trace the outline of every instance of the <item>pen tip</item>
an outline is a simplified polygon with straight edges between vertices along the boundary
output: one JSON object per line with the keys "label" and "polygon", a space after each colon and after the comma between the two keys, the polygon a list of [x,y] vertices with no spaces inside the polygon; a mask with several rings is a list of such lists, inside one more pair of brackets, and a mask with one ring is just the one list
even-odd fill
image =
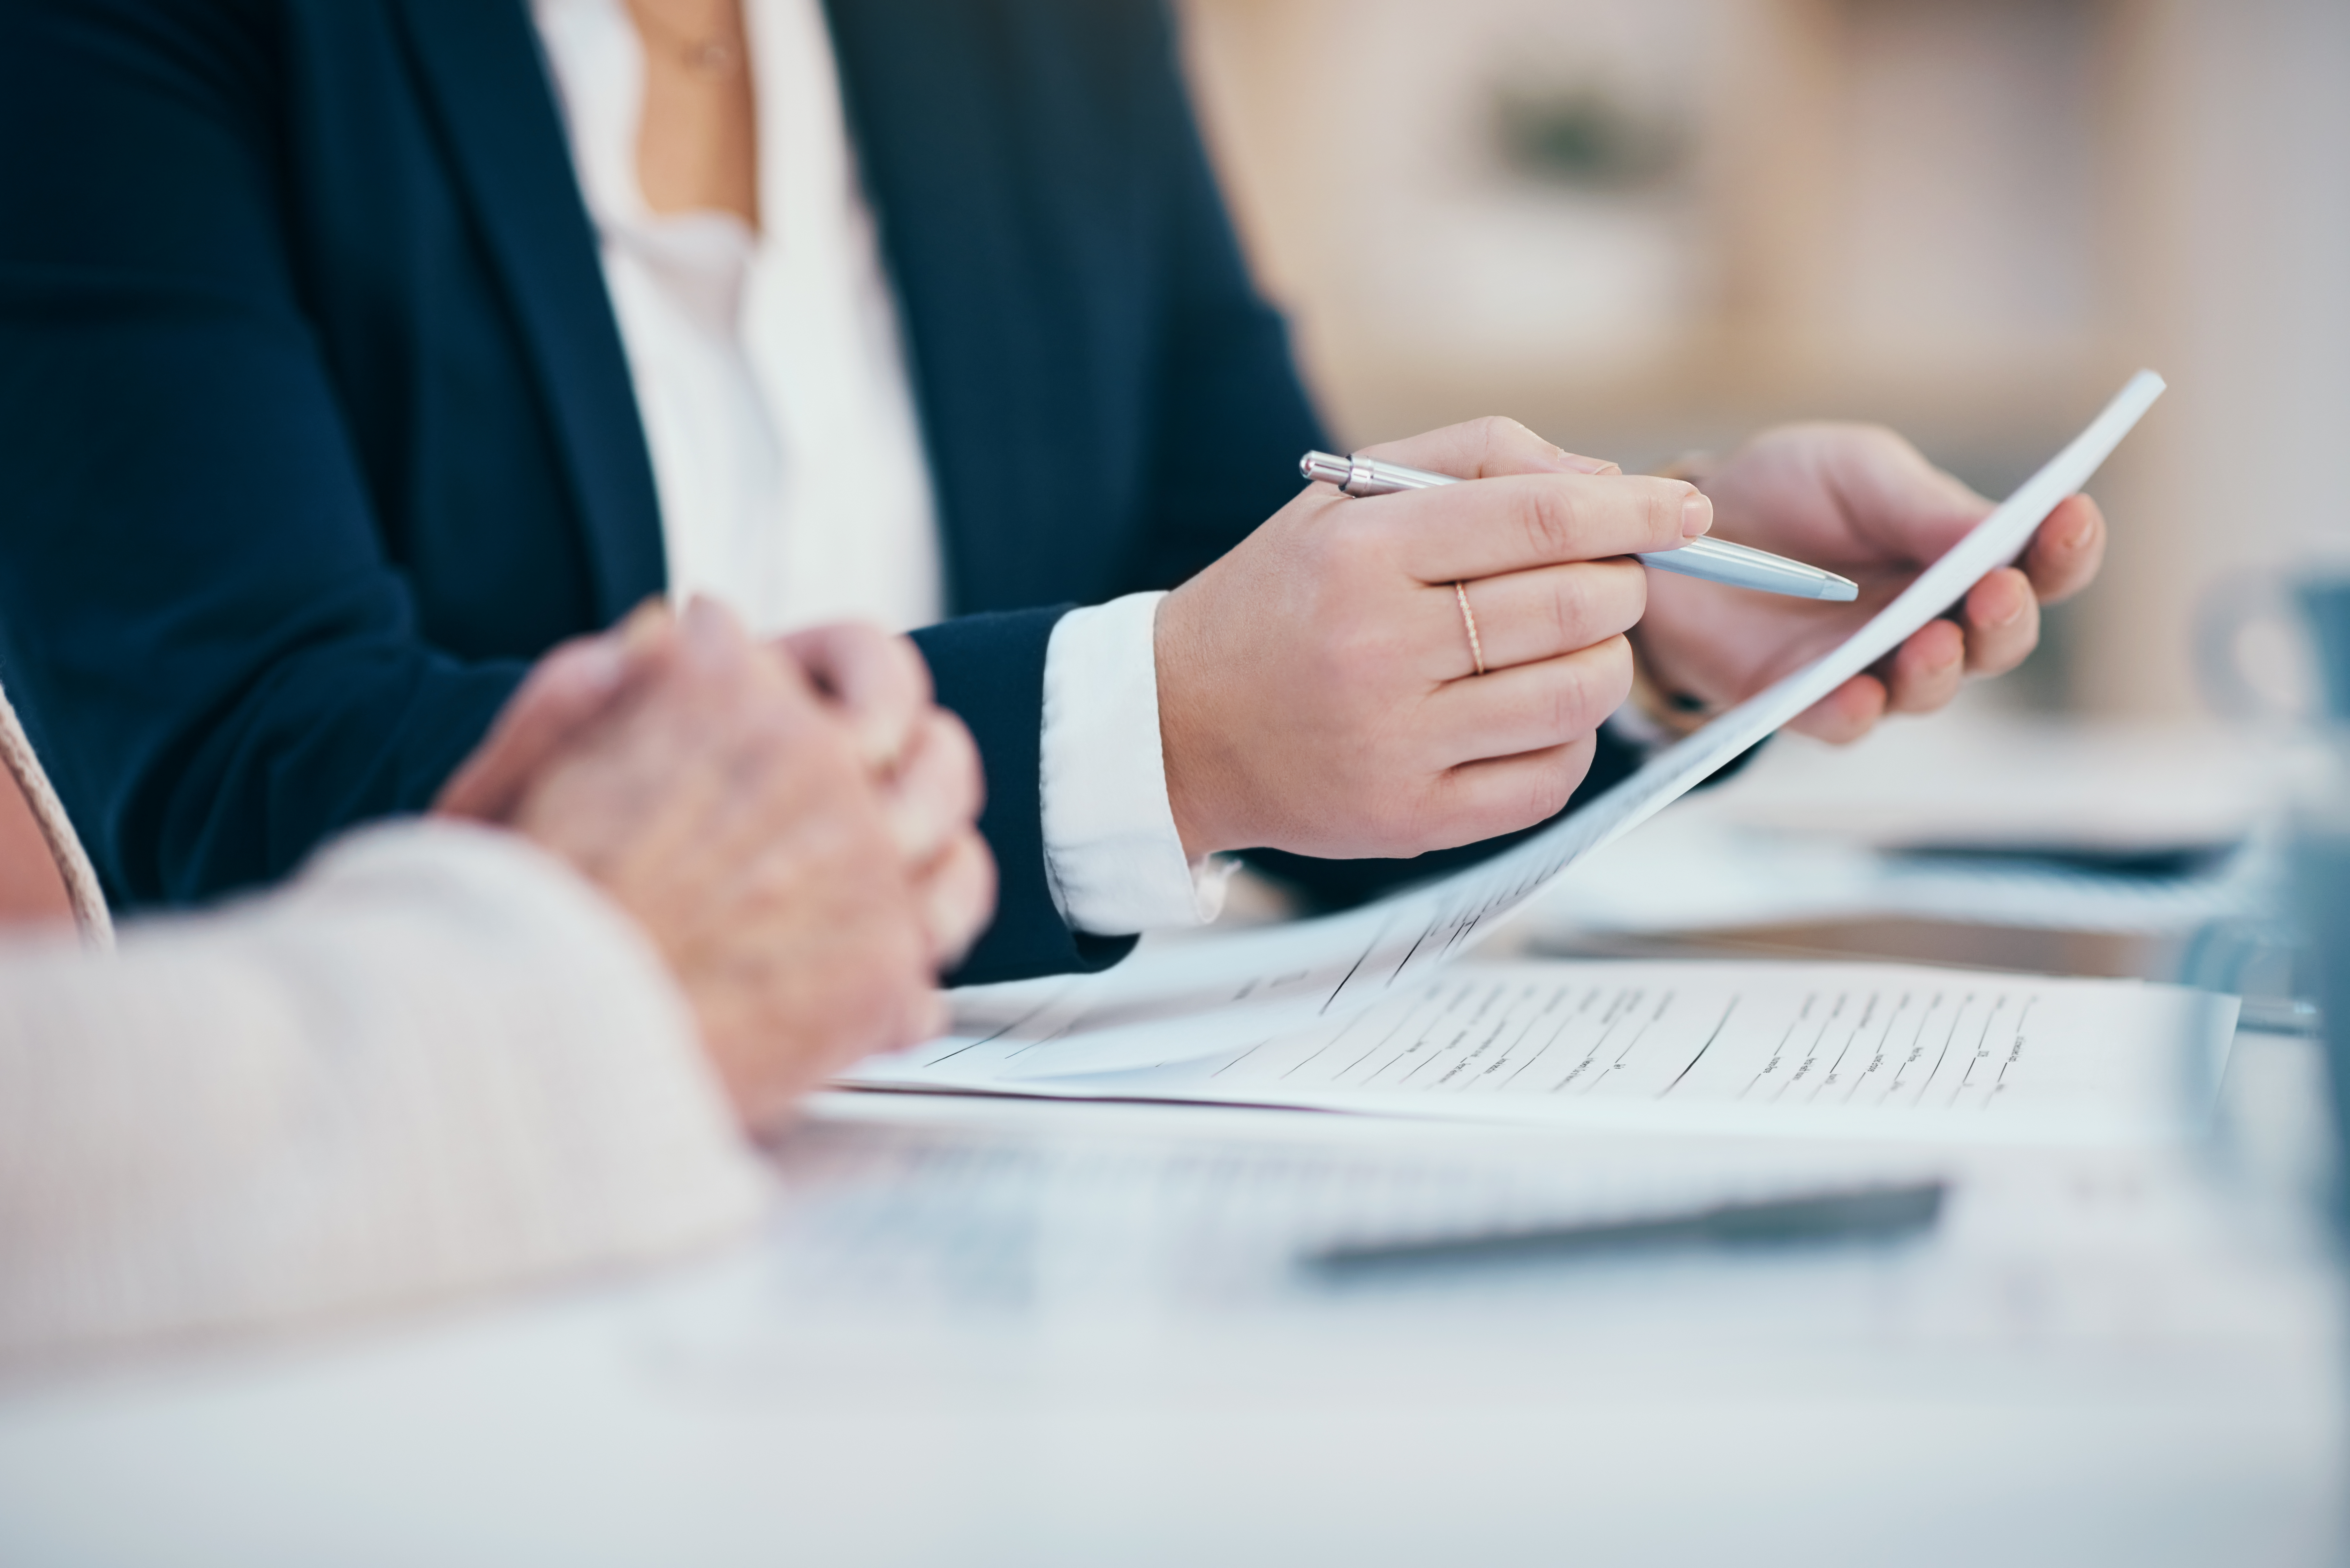
{"label": "pen tip", "polygon": [[1820,586],[1819,598],[1829,602],[1849,602],[1857,599],[1858,588],[1855,582],[1838,576],[1832,576]]}

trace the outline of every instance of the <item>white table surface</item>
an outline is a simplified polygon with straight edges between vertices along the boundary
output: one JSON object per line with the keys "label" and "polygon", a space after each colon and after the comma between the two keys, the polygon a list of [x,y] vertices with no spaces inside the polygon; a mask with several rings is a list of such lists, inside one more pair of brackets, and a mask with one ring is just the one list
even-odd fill
{"label": "white table surface", "polygon": [[[2327,1157],[2311,1044],[2247,1033],[2231,1064],[2220,1134],[2209,1147],[2174,1155],[1629,1147],[1262,1113],[830,1096],[785,1151],[795,1195],[756,1242],[652,1275],[84,1377],[0,1395],[0,1564],[724,1563],[2320,1563],[2342,1559],[2345,1452],[2336,1278],[2304,1202]],[[1926,1159],[1956,1179],[1952,1206],[1929,1242],[1789,1255],[1667,1257],[1446,1275],[1346,1290],[1314,1284],[1283,1263],[1281,1225],[1244,1184],[1201,1208],[1135,1200],[1121,1179],[1235,1145],[1347,1186],[1390,1161],[1495,1158],[1582,1173],[1877,1162],[1895,1173]],[[971,1172],[1056,1150],[1044,1199],[972,1199]],[[930,1205],[901,1202],[909,1159],[929,1173]]]}

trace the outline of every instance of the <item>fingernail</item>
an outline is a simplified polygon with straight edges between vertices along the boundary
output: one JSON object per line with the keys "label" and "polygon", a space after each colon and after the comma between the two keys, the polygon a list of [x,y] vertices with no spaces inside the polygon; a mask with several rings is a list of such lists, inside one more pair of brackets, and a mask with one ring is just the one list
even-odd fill
{"label": "fingernail", "polygon": [[663,642],[674,628],[675,618],[670,607],[659,597],[650,597],[642,602],[613,629],[621,649],[631,657],[650,654]]}
{"label": "fingernail", "polygon": [[1694,539],[1702,535],[1710,530],[1713,518],[1713,507],[1709,496],[1692,487],[1683,504],[1681,516],[1681,531],[1685,539]]}
{"label": "fingernail", "polygon": [[577,679],[591,691],[608,692],[619,685],[627,673],[630,659],[630,651],[626,642],[618,636],[602,636],[583,644],[572,660]]}
{"label": "fingernail", "polygon": [[1565,452],[1562,449],[1555,449],[1556,460],[1562,468],[1567,471],[1596,476],[1621,472],[1620,466],[1613,462]]}
{"label": "fingernail", "polygon": [[730,651],[730,616],[716,600],[697,596],[688,605],[682,618],[683,641],[692,653],[704,659],[720,659]]}

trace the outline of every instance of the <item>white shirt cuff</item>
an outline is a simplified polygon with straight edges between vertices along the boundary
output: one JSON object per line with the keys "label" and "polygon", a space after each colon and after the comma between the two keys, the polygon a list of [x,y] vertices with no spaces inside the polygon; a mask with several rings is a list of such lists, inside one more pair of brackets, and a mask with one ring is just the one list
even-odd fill
{"label": "white shirt cuff", "polygon": [[1220,914],[1233,862],[1211,856],[1187,861],[1169,802],[1160,738],[1155,659],[1154,616],[1164,593],[1143,593],[1070,612],[1057,622],[1049,641],[1045,672],[1041,756],[1042,836],[1049,885],[1061,917],[1076,930],[1106,936],[1205,924]]}

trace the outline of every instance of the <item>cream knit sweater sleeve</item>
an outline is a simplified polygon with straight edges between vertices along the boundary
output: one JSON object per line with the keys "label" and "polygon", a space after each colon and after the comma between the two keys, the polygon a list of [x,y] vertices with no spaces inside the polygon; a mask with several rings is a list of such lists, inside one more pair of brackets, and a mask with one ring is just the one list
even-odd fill
{"label": "cream knit sweater sleeve", "polygon": [[325,850],[287,888],[211,913],[133,923],[114,953],[89,950],[69,936],[0,944],[0,1366],[21,1366],[384,1307],[654,1257],[743,1230],[762,1211],[768,1189],[702,1057],[683,1001],[641,931],[567,868],[509,835],[429,820],[369,829]]}

